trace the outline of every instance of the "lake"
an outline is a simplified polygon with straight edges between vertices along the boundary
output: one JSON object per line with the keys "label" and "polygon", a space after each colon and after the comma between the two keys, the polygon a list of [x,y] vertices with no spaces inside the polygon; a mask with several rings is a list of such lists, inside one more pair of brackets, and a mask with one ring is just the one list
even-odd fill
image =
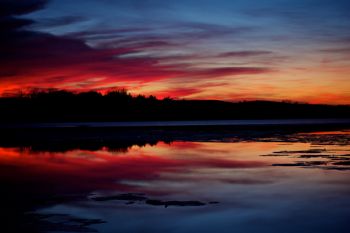
{"label": "lake", "polygon": [[0,157],[2,221],[6,232],[80,232],[149,232],[155,233],[172,232],[176,233],[203,232],[264,232],[268,233],[293,232],[348,232],[348,222],[350,218],[350,128],[337,126],[332,128],[322,127],[312,128],[264,129],[258,130],[254,128],[218,131],[211,129],[203,131],[197,130],[188,131],[176,130],[176,133],[158,129],[124,133],[114,131],[72,134],[50,132],[38,137],[38,133],[31,137],[23,130],[22,137],[2,138],[0,144]]}

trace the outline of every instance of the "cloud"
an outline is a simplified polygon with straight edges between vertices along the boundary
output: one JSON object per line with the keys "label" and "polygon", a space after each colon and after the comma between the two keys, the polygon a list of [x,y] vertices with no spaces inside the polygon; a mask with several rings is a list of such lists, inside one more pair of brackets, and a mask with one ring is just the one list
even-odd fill
{"label": "cloud", "polygon": [[204,76],[215,77],[233,75],[255,74],[259,74],[264,73],[271,72],[271,70],[267,68],[253,67],[221,67],[219,68],[203,69],[188,71],[194,75],[203,77]]}
{"label": "cloud", "polygon": [[222,53],[217,55],[217,57],[223,57],[221,58],[232,57],[251,57],[265,55],[269,55],[273,53],[270,51],[263,51],[255,50],[257,51],[252,50],[248,50],[246,51],[234,51]]}
{"label": "cloud", "polygon": [[10,40],[13,35],[14,31],[25,26],[27,26],[33,23],[33,21],[28,19],[16,18],[17,16],[35,11],[39,9],[43,8],[47,1],[39,0],[18,1],[6,0],[0,0],[0,29],[1,35],[0,42],[2,43],[5,41]]}
{"label": "cloud", "polygon": [[[118,55],[130,53],[139,50],[143,48],[156,46],[156,41],[140,44],[136,46],[104,49],[94,49],[85,44],[84,40],[62,36],[55,36],[50,34],[32,31],[22,27],[32,24],[30,20],[14,18],[11,14],[20,14],[29,12],[43,7],[45,1],[31,1],[24,4],[8,4],[6,9],[2,9],[2,15],[7,15],[1,19],[1,31],[2,33],[0,46],[1,52],[0,59],[2,63],[2,68],[0,72],[0,77],[4,82],[2,89],[7,87],[4,85],[11,83],[20,87],[24,85],[33,85],[50,86],[60,85],[65,82],[82,82],[95,76],[113,76],[120,79],[127,79],[128,76],[138,78],[143,77],[144,79],[153,78],[157,79],[159,75],[166,75],[165,68],[154,67],[157,61],[151,58],[123,59],[117,58]],[[60,79],[51,79],[59,75]]]}
{"label": "cloud", "polygon": [[21,1],[5,0],[1,0],[0,3],[0,17],[3,17],[15,15],[20,15],[32,12],[41,9],[45,6],[48,1],[46,0],[29,0]]}
{"label": "cloud", "polygon": [[341,54],[348,55],[350,54],[350,47],[342,47],[340,48],[333,48],[321,49],[320,52],[325,53]]}
{"label": "cloud", "polygon": [[0,17],[0,31],[3,33],[10,32],[13,30],[15,30],[25,26],[27,26],[33,23],[33,21],[31,20],[25,19],[21,19],[10,17]]}
{"label": "cloud", "polygon": [[35,23],[35,28],[52,27],[56,27],[68,25],[72,24],[86,21],[87,19],[83,17],[79,16],[61,16],[63,17],[55,18],[40,18],[40,21]]}
{"label": "cloud", "polygon": [[[178,55],[168,54],[168,52],[183,48],[186,43],[192,43],[199,38],[239,33],[247,28],[235,28],[210,24],[190,23],[176,24],[170,34],[157,33],[151,29],[134,27],[118,29],[94,30],[60,36],[42,32],[34,31],[33,27],[26,27],[36,22],[31,20],[15,18],[18,15],[41,9],[45,6],[46,1],[29,1],[24,4],[9,4],[2,14],[6,16],[2,18],[1,25],[2,33],[0,47],[1,51],[0,60],[2,62],[0,92],[4,93],[12,89],[36,87],[52,87],[83,90],[102,88],[108,86],[112,86],[125,81],[144,83],[175,78],[184,77],[191,79],[203,79],[231,75],[256,74],[270,72],[270,69],[262,67],[238,67],[230,66],[210,68],[197,68],[190,61],[197,56],[192,54]],[[73,23],[84,19],[78,17],[62,17],[54,20],[42,21],[44,25],[58,26]],[[171,92],[177,95],[186,95],[201,91],[197,88],[182,88]],[[244,56],[249,56],[268,53],[260,51],[244,51],[239,53]],[[205,60],[213,57],[201,55],[196,57]]]}
{"label": "cloud", "polygon": [[[251,67],[194,68],[192,63],[182,61],[189,61],[196,56],[191,54],[183,55],[168,55],[167,51],[178,48],[194,38],[199,38],[215,34],[238,33],[241,29],[234,29],[224,26],[220,27],[216,25],[204,24],[188,24],[176,25],[176,30],[180,33],[171,37],[150,31],[146,28],[133,28],[109,30],[94,30],[63,36],[58,36],[47,33],[34,31],[26,26],[31,25],[33,21],[15,18],[14,14],[25,13],[43,8],[45,1],[34,1],[30,4],[18,5],[14,4],[6,13],[13,26],[9,22],[3,23],[8,27],[2,30],[8,32],[1,35],[1,42],[0,47],[2,51],[0,58],[2,65],[0,76],[1,81],[0,92],[5,92],[11,89],[34,87],[53,87],[84,90],[102,88],[107,86],[118,85],[118,82],[133,81],[144,83],[178,77],[199,78],[203,79],[229,75],[254,74],[269,72],[268,68]],[[46,22],[54,26],[81,20],[80,17],[68,17]],[[173,94],[177,96],[182,94],[186,95],[201,91],[195,88],[173,90]],[[209,57],[197,56],[198,59],[212,59]],[[99,80],[93,82],[88,80]],[[18,11],[14,7],[19,7]]]}
{"label": "cloud", "polygon": [[[308,80],[313,84],[312,88],[317,89],[323,82],[332,82],[334,87],[332,93],[340,92],[344,94],[346,90],[344,81],[348,72],[349,36],[347,29],[345,1],[341,3],[327,0],[327,4],[316,5],[299,1],[286,4],[259,3],[255,5],[247,4],[243,1],[232,3],[226,0],[224,5],[208,3],[203,3],[200,9],[185,1],[173,3],[139,4],[109,2],[102,5],[100,1],[59,1],[30,0],[24,1],[0,0],[0,94],[10,90],[33,87],[48,88],[54,87],[75,90],[103,89],[118,86],[128,87],[135,95],[138,91],[161,96],[196,98],[235,98],[248,99],[261,98],[262,88],[255,78],[260,78],[265,82],[273,83],[277,87],[272,94],[268,89],[266,93],[274,98],[297,98],[297,92],[312,92],[304,88],[299,88],[301,80]],[[216,87],[210,81],[228,82],[225,86]],[[84,11],[80,11],[78,6],[84,2]],[[311,14],[306,6],[314,7]],[[323,64],[320,69],[320,58]],[[299,76],[297,80],[291,76]],[[243,88],[250,87],[248,91]],[[211,13],[209,18],[207,12]]]}
{"label": "cloud", "polygon": [[[199,93],[203,90],[200,88],[196,88],[186,87],[180,88],[174,87],[171,87],[167,88],[165,90],[157,91],[157,96],[161,98],[170,97],[184,97],[197,93]],[[153,93],[146,93],[149,94],[155,94]]]}

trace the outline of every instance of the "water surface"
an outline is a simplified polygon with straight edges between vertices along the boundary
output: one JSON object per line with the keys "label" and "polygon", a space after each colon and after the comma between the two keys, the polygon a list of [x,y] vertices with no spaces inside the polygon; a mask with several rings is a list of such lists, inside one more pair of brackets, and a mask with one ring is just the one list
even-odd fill
{"label": "water surface", "polygon": [[330,125],[335,124],[350,124],[350,119],[338,118],[340,119],[261,119],[239,120],[193,120],[171,121],[132,121],[110,122],[68,122],[34,123],[12,123],[0,124],[0,128],[63,128],[86,127],[97,127],[101,128],[116,127],[128,128],[133,127],[172,127],[195,126],[257,126],[290,125],[320,125],[325,124]]}
{"label": "water surface", "polygon": [[[185,232],[348,232],[348,222],[350,215],[350,132],[344,129],[334,131],[319,131],[266,135],[252,139],[241,137],[194,141],[188,140],[160,141],[138,145],[117,146],[112,148],[101,143],[100,147],[90,149],[46,147],[42,149],[29,146],[5,146],[0,148],[1,181],[3,185],[2,198],[13,223],[14,218],[30,226],[36,226],[33,231],[44,232]],[[11,224],[9,230],[17,228]]]}

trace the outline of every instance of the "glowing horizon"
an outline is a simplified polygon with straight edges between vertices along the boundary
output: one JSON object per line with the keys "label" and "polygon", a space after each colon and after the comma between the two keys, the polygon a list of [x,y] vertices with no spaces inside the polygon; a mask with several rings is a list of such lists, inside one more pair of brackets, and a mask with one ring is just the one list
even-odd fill
{"label": "glowing horizon", "polygon": [[347,12],[350,8],[350,2],[343,0],[298,0],[234,1],[224,0],[212,1],[180,0],[175,2],[158,0],[146,1],[115,1],[109,0],[101,1],[29,0],[24,3],[7,0],[1,2],[0,20],[2,36],[1,40],[0,95],[22,89],[33,88],[56,88],[74,91],[103,90],[113,87],[125,88],[133,94],[155,95],[160,98],[166,97],[190,99],[214,99],[230,101],[251,100],[287,100],[312,103],[341,104],[350,104],[350,16]]}

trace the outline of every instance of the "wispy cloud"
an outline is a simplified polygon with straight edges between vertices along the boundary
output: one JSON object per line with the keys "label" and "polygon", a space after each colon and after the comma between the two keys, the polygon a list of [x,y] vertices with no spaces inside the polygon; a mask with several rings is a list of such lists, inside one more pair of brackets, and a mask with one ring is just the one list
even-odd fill
{"label": "wispy cloud", "polygon": [[[350,83],[342,81],[350,69],[344,68],[349,52],[349,34],[345,30],[349,25],[345,19],[344,9],[350,6],[346,1],[323,1],[317,6],[310,1],[298,0],[281,5],[278,1],[256,2],[252,5],[243,0],[233,1],[219,0],[218,5],[206,1],[200,9],[193,2],[181,0],[174,2],[155,1],[151,3],[111,1],[105,4],[95,1],[84,2],[84,11],[77,11],[75,7],[83,1],[46,1],[42,0],[14,1],[6,0],[0,2],[0,62],[0,93],[17,88],[38,87],[54,87],[80,90],[97,89],[115,86],[124,86],[134,88],[130,91],[142,90],[148,93],[153,89],[160,96],[168,94],[174,97],[207,98],[243,98],[252,99],[262,97],[262,84],[254,81],[256,77],[274,88],[266,90],[271,98],[283,97],[297,99],[305,95],[305,101],[314,100],[310,95],[314,91],[301,88],[302,80],[312,83],[314,89],[331,82],[332,93],[345,94],[343,86],[350,86]],[[211,80],[227,84],[226,88],[214,86]],[[249,91],[243,90],[243,86],[249,87]]]}

